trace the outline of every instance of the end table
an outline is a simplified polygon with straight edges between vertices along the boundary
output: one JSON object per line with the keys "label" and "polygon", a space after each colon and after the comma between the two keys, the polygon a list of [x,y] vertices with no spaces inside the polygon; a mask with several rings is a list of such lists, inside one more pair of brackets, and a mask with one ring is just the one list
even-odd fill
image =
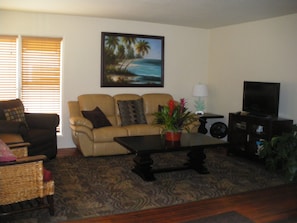
{"label": "end table", "polygon": [[224,116],[222,115],[210,113],[204,113],[203,115],[199,115],[200,126],[199,127],[198,132],[200,133],[207,134],[208,130],[206,128],[207,119],[222,118],[224,118]]}

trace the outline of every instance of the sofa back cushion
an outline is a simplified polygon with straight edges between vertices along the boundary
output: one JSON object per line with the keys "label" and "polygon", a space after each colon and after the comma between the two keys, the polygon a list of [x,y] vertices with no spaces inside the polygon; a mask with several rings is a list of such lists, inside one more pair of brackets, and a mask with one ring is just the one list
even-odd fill
{"label": "sofa back cushion", "polygon": [[115,112],[117,125],[120,126],[122,125],[121,119],[120,112],[118,104],[118,101],[125,101],[136,100],[141,99],[141,96],[136,94],[118,94],[113,96],[114,100],[114,102]]}
{"label": "sofa back cushion", "polygon": [[112,125],[116,125],[115,110],[113,97],[109,95],[105,94],[86,94],[78,96],[78,100],[80,109],[80,111],[91,111],[95,109],[97,106],[103,112]]}
{"label": "sofa back cushion", "polygon": [[159,105],[167,105],[168,101],[173,98],[172,95],[164,93],[148,93],[150,94],[145,94],[141,96],[136,94],[119,94],[112,96],[105,94],[87,94],[78,96],[78,100],[80,111],[92,111],[98,106],[106,116],[113,126],[122,126],[121,120],[120,113],[118,105],[118,101],[123,101],[143,99],[143,107],[146,120],[147,124],[152,124],[154,118],[154,113],[158,111]]}
{"label": "sofa back cushion", "polygon": [[173,99],[172,95],[164,93],[148,93],[150,94],[146,94],[142,95],[144,107],[144,111],[146,118],[148,124],[152,124],[152,123],[155,118],[154,113],[158,112],[159,105],[164,106],[162,105],[167,105],[169,100]]}

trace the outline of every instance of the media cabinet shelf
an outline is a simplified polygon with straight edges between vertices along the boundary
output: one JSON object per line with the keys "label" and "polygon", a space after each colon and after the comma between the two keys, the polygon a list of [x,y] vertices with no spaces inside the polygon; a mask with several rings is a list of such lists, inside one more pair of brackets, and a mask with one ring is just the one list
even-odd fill
{"label": "media cabinet shelf", "polygon": [[242,155],[251,158],[258,158],[258,149],[262,141],[266,140],[270,140],[272,137],[280,135],[285,132],[289,132],[292,128],[293,120],[276,117],[277,118],[266,117],[262,117],[247,115],[243,115],[236,113],[229,113],[229,122],[228,129],[229,129],[228,136],[228,141],[230,144],[229,149],[229,153],[234,154]]}

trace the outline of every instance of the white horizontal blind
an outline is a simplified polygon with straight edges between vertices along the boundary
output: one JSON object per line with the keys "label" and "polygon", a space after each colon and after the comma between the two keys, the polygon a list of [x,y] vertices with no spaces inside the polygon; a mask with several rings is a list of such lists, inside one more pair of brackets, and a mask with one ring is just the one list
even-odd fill
{"label": "white horizontal blind", "polygon": [[16,98],[18,94],[17,87],[17,50],[16,46],[17,36],[0,36],[0,90],[0,100],[7,100],[11,99]]}
{"label": "white horizontal blind", "polygon": [[60,114],[60,88],[61,66],[61,38],[50,38],[28,37],[23,37],[22,40],[22,85],[21,97],[27,112],[34,112],[55,113]]}

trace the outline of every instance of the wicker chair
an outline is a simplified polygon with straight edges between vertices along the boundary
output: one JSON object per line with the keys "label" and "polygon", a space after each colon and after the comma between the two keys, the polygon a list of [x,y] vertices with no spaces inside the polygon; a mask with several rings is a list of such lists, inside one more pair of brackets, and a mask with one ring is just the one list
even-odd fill
{"label": "wicker chair", "polygon": [[[19,143],[17,144],[8,145],[12,150],[14,154],[19,158],[14,162],[0,163],[0,217],[25,211],[29,211],[42,208],[48,208],[50,215],[54,215],[54,202],[53,198],[54,192],[54,181],[52,180],[44,182],[43,177],[43,162],[47,157],[43,155],[31,156],[27,157],[27,143]],[[48,201],[44,201],[46,197]]]}

